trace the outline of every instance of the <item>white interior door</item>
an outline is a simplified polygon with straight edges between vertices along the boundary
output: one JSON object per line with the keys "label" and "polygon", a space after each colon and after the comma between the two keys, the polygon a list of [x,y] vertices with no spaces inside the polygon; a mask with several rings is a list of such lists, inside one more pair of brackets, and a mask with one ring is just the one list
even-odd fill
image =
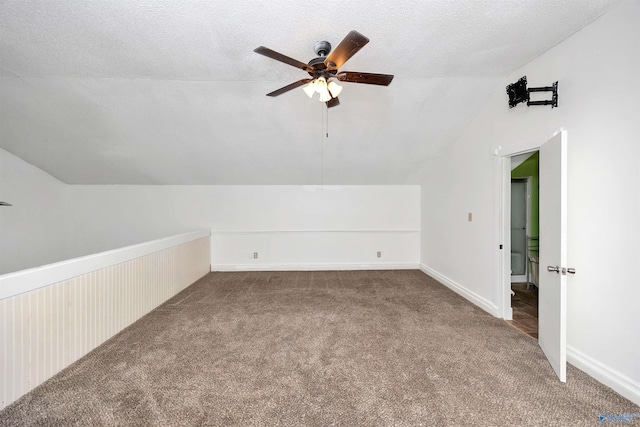
{"label": "white interior door", "polygon": [[561,382],[566,382],[566,307],[567,213],[567,149],[566,132],[562,131],[540,147],[540,222],[539,243],[540,247],[539,292],[539,344]]}

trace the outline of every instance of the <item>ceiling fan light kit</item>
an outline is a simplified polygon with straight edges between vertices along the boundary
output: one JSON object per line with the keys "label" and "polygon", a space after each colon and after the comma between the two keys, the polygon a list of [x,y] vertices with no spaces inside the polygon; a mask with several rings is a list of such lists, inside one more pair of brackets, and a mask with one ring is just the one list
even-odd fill
{"label": "ceiling fan light kit", "polygon": [[312,77],[300,80],[270,93],[266,96],[275,97],[301,86],[309,98],[313,98],[314,93],[319,93],[319,101],[324,103],[330,108],[340,104],[338,97],[343,88],[335,81],[330,78],[334,78],[340,81],[388,86],[391,82],[394,76],[385,74],[354,72],[338,72],[338,69],[365,45],[369,42],[369,39],[356,31],[351,31],[333,51],[330,43],[326,41],[319,41],[314,44],[314,51],[318,56],[306,64],[277,52],[263,46],[254,49],[255,52],[303,70]]}

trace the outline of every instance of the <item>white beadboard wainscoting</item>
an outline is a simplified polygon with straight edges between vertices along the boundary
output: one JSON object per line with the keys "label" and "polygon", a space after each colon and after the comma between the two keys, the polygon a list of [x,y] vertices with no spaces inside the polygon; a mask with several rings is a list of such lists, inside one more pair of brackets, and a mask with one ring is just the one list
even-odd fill
{"label": "white beadboard wainscoting", "polygon": [[0,276],[0,410],[71,364],[161,304],[205,275],[210,271],[210,230],[202,230],[36,268]]}
{"label": "white beadboard wainscoting", "polygon": [[[383,269],[418,269],[420,254],[420,231],[415,229],[288,230],[275,230],[229,231],[212,231],[212,271],[280,270],[330,270]],[[255,253],[259,254],[257,258],[253,258]],[[376,256],[379,251],[381,256]]]}

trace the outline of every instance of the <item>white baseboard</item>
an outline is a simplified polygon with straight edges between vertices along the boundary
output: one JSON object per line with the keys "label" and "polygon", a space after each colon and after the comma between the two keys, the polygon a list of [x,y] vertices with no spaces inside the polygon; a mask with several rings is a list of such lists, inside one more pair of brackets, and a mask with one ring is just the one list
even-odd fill
{"label": "white baseboard", "polygon": [[405,263],[329,263],[303,264],[293,263],[289,264],[285,263],[275,264],[211,264],[212,271],[324,271],[347,270],[392,270],[415,269],[419,269],[419,263],[413,263],[407,262]]}
{"label": "white baseboard", "polygon": [[420,264],[420,269],[422,271],[453,291],[479,307],[495,317],[499,317],[499,312],[498,307],[486,299],[475,293],[470,291],[460,284],[443,275],[424,264]]}
{"label": "white baseboard", "polygon": [[640,384],[623,374],[611,368],[583,353],[571,346],[567,345],[567,361],[603,384],[609,387],[621,395],[635,403],[636,405],[640,405]]}

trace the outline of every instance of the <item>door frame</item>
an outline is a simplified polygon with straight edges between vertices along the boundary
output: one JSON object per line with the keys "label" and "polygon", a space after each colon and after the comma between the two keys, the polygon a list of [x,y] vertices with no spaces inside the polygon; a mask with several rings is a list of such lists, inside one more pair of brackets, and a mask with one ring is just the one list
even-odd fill
{"label": "door frame", "polygon": [[511,157],[522,154],[538,151],[543,144],[561,132],[566,132],[565,128],[560,128],[549,136],[544,136],[539,138],[520,141],[508,146],[499,146],[493,150],[494,162],[494,193],[496,197],[496,203],[494,203],[494,218],[495,222],[494,245],[496,255],[494,261],[494,271],[497,272],[496,277],[495,299],[498,303],[498,317],[507,320],[512,320],[513,316],[511,305],[511,272],[510,268],[511,238],[511,221],[510,217],[511,205]]}

